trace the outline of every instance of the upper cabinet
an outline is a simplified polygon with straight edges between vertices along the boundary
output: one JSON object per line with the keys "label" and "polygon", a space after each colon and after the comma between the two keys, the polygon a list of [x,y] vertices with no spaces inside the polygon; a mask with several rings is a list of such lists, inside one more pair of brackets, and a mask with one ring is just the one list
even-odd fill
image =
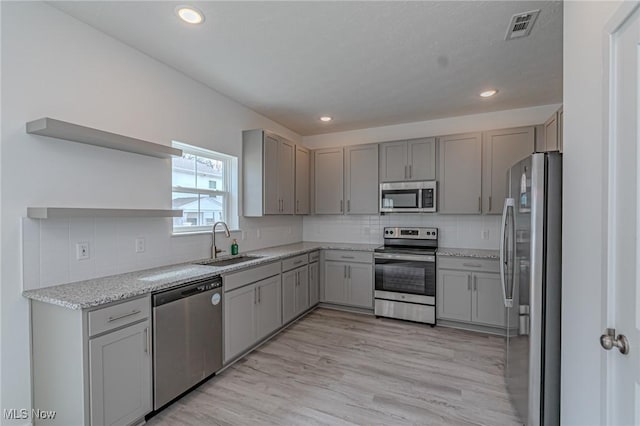
{"label": "upper cabinet", "polygon": [[243,216],[258,216],[280,214],[294,214],[296,201],[295,186],[295,167],[296,145],[282,137],[257,128],[257,130],[243,131]]}
{"label": "upper cabinet", "polygon": [[522,127],[518,128],[491,131],[484,133],[483,150],[483,168],[482,187],[483,198],[482,205],[484,213],[495,214],[501,214],[506,194],[506,175],[508,170],[517,162],[533,153],[534,149],[535,137],[534,127]]}
{"label": "upper cabinet", "polygon": [[315,150],[313,155],[314,183],[314,210],[316,214],[378,214],[378,144],[373,144],[349,146],[344,148],[331,148]]}
{"label": "upper cabinet", "polygon": [[482,133],[469,133],[468,134],[452,135],[439,138],[439,212],[449,214],[477,214],[482,212],[482,187],[481,183],[482,169]]}
{"label": "upper cabinet", "polygon": [[342,214],[344,211],[344,161],[343,148],[330,148],[314,150],[314,205],[316,214]]}
{"label": "upper cabinet", "polygon": [[380,144],[380,182],[414,181],[429,180],[435,180],[436,176],[436,138],[422,138],[407,141],[389,142]]}
{"label": "upper cabinet", "polygon": [[344,192],[346,205],[345,210],[345,214],[377,214],[379,210],[379,203],[378,198],[379,194],[378,175],[378,144],[371,144],[369,145],[358,145],[346,147],[344,151],[345,155],[345,183]]}
{"label": "upper cabinet", "polygon": [[562,106],[559,110],[552,114],[542,127],[542,135],[537,141],[536,151],[539,152],[556,151],[563,152],[563,109]]}
{"label": "upper cabinet", "polygon": [[560,153],[563,153],[563,107],[562,107],[558,110],[557,114],[558,116],[558,149]]}
{"label": "upper cabinet", "polygon": [[301,146],[296,146],[295,155],[295,214],[309,214],[310,210],[310,198],[309,194],[310,190],[310,152],[308,149]]}

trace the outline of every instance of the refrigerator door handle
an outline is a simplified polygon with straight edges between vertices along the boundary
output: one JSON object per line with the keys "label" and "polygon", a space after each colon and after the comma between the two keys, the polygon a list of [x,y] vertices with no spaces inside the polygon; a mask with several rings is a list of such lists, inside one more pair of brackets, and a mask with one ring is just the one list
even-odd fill
{"label": "refrigerator door handle", "polygon": [[507,221],[507,217],[509,209],[513,209],[516,201],[512,198],[505,198],[502,216],[500,248],[500,276],[505,307],[509,308],[513,306],[512,293],[510,298],[507,298],[507,294],[505,270],[505,266],[508,266],[507,262],[506,249],[507,249],[505,240],[507,235],[506,231]]}

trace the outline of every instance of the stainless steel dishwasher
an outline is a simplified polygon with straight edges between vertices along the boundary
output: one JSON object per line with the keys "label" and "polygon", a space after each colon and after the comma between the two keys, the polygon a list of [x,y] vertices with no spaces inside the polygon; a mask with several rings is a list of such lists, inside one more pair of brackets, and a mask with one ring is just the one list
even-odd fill
{"label": "stainless steel dishwasher", "polygon": [[154,294],[152,299],[153,309],[154,409],[157,410],[221,368],[222,363],[222,280],[219,276],[189,283],[183,286]]}

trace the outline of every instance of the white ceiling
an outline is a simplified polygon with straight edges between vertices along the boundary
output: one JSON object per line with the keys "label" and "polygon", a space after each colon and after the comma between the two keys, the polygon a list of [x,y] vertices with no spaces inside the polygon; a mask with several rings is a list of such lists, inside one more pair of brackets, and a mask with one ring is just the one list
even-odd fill
{"label": "white ceiling", "polygon": [[[150,1],[129,2],[107,1],[52,2],[57,8],[179,70],[197,80],[302,135],[308,135],[561,102],[562,96],[562,3],[557,1],[385,2],[235,2],[187,1],[180,2]],[[512,14],[541,8],[541,12],[529,38],[507,41],[504,37]],[[200,26],[190,26],[178,20],[174,12],[176,5],[191,3],[206,13],[206,22]],[[481,99],[477,93],[491,86],[500,90],[492,99]],[[317,120],[323,114],[333,115],[334,121],[327,124]]]}

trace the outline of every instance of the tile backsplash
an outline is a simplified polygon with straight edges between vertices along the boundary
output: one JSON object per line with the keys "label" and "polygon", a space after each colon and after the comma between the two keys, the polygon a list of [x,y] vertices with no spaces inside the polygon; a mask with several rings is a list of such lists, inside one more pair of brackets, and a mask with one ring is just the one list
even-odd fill
{"label": "tile backsplash", "polygon": [[303,220],[303,237],[305,241],[320,241],[383,244],[383,228],[390,226],[410,226],[435,227],[439,229],[439,245],[443,247],[460,248],[498,249],[499,245],[500,221],[500,216],[494,215],[481,216],[477,215],[443,215],[421,214],[390,214],[381,216],[377,215],[363,216],[356,215],[314,216],[305,216]]}
{"label": "tile backsplash", "polygon": [[[33,289],[177,263],[186,262],[211,257],[211,234],[172,236],[172,223],[170,218],[115,218],[89,217],[85,218],[57,218],[42,220],[22,218],[23,290]],[[232,237],[238,240],[241,252],[272,246],[302,241],[302,218],[290,217],[240,218],[241,231],[232,232]],[[81,260],[76,259],[76,243],[89,243],[89,258]],[[218,246],[228,251],[231,243],[223,234],[218,234]],[[144,238],[145,252],[136,253],[136,238]]]}

